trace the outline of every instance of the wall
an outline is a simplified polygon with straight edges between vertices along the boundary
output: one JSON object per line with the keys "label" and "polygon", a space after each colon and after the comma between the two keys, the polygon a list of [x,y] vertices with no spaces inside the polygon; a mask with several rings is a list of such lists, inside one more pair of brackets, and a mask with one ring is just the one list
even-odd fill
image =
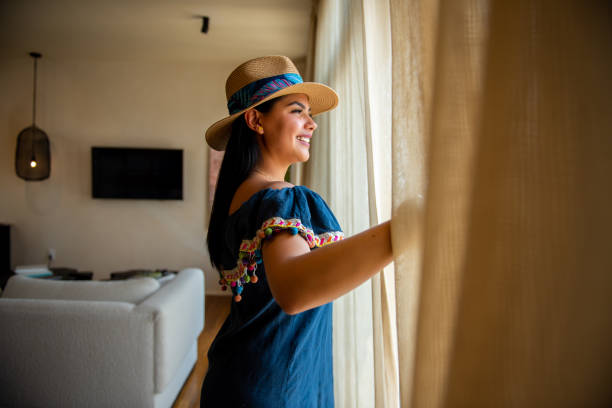
{"label": "wall", "polygon": [[[177,63],[145,61],[120,62],[87,60],[79,61],[55,60],[44,55],[38,65],[37,125],[47,133],[51,142],[52,169],[50,179],[40,182],[26,182],[17,177],[14,170],[14,157],[18,133],[32,122],[32,59],[26,55],[21,59],[0,59],[0,177],[0,223],[12,224],[12,266],[45,263],[48,247],[57,250],[54,265],[94,271],[94,279],[106,279],[111,272],[137,268],[178,270],[190,266],[202,267],[206,272],[207,294],[218,291],[217,276],[210,266],[205,244],[207,200],[207,147],[203,136],[206,126],[226,115],[224,88],[225,78],[236,63],[207,64],[191,62]],[[101,200],[91,198],[91,146],[163,147],[184,149],[184,201],[129,200]]]}

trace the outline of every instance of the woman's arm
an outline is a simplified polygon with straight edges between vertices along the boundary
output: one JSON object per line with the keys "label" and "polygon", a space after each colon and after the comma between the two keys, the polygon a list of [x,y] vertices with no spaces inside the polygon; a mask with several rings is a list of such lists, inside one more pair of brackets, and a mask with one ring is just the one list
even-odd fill
{"label": "woman's arm", "polygon": [[385,222],[344,240],[311,251],[306,241],[300,236],[287,233],[279,233],[264,241],[262,252],[266,274],[271,291],[277,302],[286,313],[295,314],[328,303],[355,288],[381,270],[392,261],[390,230],[390,222]]}

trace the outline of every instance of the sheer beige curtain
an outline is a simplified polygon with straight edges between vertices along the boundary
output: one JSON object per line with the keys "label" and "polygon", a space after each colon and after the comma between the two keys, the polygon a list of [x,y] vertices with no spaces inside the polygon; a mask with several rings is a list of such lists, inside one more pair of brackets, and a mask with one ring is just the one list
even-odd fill
{"label": "sheer beige curtain", "polygon": [[421,225],[410,249],[395,257],[401,397],[401,407],[488,406],[609,406],[612,401],[609,384],[612,373],[612,259],[610,242],[612,189],[612,79],[612,16],[610,2],[598,1],[390,0],[393,56],[393,213],[401,216],[404,209],[418,209],[402,216],[413,221],[394,231],[394,247],[398,248],[412,227]]}
{"label": "sheer beige curtain", "polygon": [[[389,1],[363,0],[363,59],[364,71],[366,148],[368,161],[368,177],[370,225],[375,225],[388,220],[391,215],[392,164],[390,159],[392,154],[392,112],[390,108],[392,100],[391,86],[392,82],[390,12]],[[375,407],[399,408],[399,374],[398,369],[394,265],[390,265],[371,279],[372,313],[373,324],[372,329],[374,353]]]}
{"label": "sheer beige curtain", "polygon": [[[319,2],[317,13],[317,27],[314,66],[314,80],[328,84],[338,92],[341,102],[337,109],[317,119],[318,129],[312,142],[310,160],[304,167],[304,183],[325,197],[347,236],[363,230],[369,226],[369,203],[368,198],[366,136],[364,125],[364,102],[362,37],[363,33],[361,3],[349,0],[323,1]],[[371,284],[368,282],[334,302],[333,321],[334,387],[336,407],[371,407],[374,403]]]}
{"label": "sheer beige curtain", "polygon": [[[341,407],[544,406],[607,406],[612,399],[607,382],[612,376],[612,299],[612,259],[608,236],[612,230],[612,214],[607,209],[612,198],[612,105],[607,101],[612,93],[612,19],[608,1],[485,0],[325,0],[316,4],[316,40],[313,63],[314,79],[329,84],[340,92],[341,106],[319,120],[318,138],[313,141],[311,160],[303,170],[304,182],[326,197],[349,235],[388,218],[390,179],[394,214],[393,244],[395,249],[395,266],[335,303],[334,313],[334,351],[336,406]],[[402,399],[398,402],[398,374]]]}
{"label": "sheer beige curtain", "polygon": [[[336,110],[317,119],[318,129],[311,145],[311,158],[302,170],[303,182],[321,194],[330,205],[347,235],[352,235],[389,218],[391,210],[391,162],[391,112],[388,108],[391,101],[391,46],[388,2],[337,0],[323,0],[316,3],[316,41],[312,61],[314,80],[329,84],[340,94],[340,105]],[[396,335],[394,329],[395,312],[393,271],[391,267],[384,273],[334,302],[334,378],[336,407],[396,407],[398,403]]]}

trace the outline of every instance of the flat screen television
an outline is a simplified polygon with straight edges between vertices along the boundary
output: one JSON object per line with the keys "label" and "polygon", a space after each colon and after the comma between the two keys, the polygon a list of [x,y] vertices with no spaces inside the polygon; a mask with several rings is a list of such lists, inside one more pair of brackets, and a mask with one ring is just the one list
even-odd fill
{"label": "flat screen television", "polygon": [[92,147],[92,198],[179,200],[183,200],[183,150],[176,149],[133,148],[117,147]]}

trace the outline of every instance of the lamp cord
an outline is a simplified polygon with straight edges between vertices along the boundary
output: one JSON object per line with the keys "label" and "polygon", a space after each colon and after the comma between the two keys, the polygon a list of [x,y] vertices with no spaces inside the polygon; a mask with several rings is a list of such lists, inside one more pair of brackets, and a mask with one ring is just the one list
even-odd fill
{"label": "lamp cord", "polygon": [[33,126],[35,130],[35,124],[36,104],[36,98],[37,78],[37,57],[34,57],[34,75],[33,82],[34,86],[33,87]]}
{"label": "lamp cord", "polygon": [[34,52],[29,54],[34,58],[34,69],[33,76],[34,74],[33,83],[33,122],[32,126],[31,149],[31,162],[32,168],[36,166],[35,148],[36,128],[35,124],[36,106],[37,77],[37,59],[42,55]]}

